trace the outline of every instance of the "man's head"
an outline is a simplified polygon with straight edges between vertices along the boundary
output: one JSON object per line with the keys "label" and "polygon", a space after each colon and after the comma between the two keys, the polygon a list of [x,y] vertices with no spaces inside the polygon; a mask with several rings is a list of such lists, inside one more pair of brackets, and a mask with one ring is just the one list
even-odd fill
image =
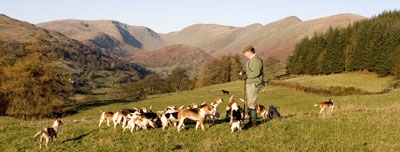
{"label": "man's head", "polygon": [[244,56],[248,58],[249,58],[255,54],[255,50],[253,46],[251,45],[246,46],[243,50]]}

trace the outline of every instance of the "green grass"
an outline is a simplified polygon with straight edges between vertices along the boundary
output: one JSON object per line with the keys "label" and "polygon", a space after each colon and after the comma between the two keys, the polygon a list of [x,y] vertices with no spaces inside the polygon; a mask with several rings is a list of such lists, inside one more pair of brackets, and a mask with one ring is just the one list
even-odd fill
{"label": "green grass", "polygon": [[[258,103],[267,106],[271,104],[276,105],[284,118],[275,120],[262,124],[255,128],[239,131],[231,134],[229,124],[225,122],[220,122],[214,126],[206,125],[206,131],[195,131],[194,125],[187,125],[186,129],[178,133],[175,127],[171,127],[164,131],[159,128],[147,131],[123,132],[120,126],[115,129],[107,127],[105,123],[98,129],[98,118],[101,111],[116,111],[126,108],[139,107],[152,105],[154,111],[161,110],[168,105],[188,105],[192,103],[200,104],[205,101],[209,103],[218,97],[223,98],[224,102],[217,109],[225,119],[225,107],[230,96],[221,94],[220,89],[229,90],[236,100],[242,97],[243,83],[239,81],[231,83],[211,86],[197,89],[193,91],[150,96],[147,100],[132,102],[102,103],[80,107],[76,113],[60,119],[66,124],[60,128],[58,141],[49,147],[48,151],[171,151],[176,147],[181,147],[180,151],[396,151],[400,149],[398,133],[400,129],[400,92],[393,92],[382,95],[336,96],[326,97],[300,92],[293,89],[269,86],[263,89],[259,95]],[[36,151],[38,147],[38,139],[31,138],[38,130],[51,125],[52,120],[46,119],[31,121],[26,121],[8,117],[0,117],[0,151]],[[325,101],[329,98],[335,99],[335,112],[318,115],[319,108],[312,106],[316,103]],[[90,119],[86,121],[81,121],[83,117]],[[73,120],[80,120],[74,123]]]}
{"label": "green grass", "polygon": [[353,87],[361,89],[372,92],[378,92],[390,87],[391,83],[394,81],[392,76],[382,77],[378,77],[376,73],[362,72],[353,72],[349,73],[335,74],[318,76],[304,75],[299,77],[286,80],[287,81],[291,82],[295,82],[303,84],[308,84],[320,86],[325,86],[329,87],[332,86],[349,87]]}
{"label": "green grass", "polygon": [[106,71],[102,70],[104,71],[98,71],[95,73],[95,77],[97,78],[94,79],[95,83],[100,84],[102,85],[100,86],[111,87],[113,83],[114,82],[119,78],[112,77],[113,73],[112,71]]}

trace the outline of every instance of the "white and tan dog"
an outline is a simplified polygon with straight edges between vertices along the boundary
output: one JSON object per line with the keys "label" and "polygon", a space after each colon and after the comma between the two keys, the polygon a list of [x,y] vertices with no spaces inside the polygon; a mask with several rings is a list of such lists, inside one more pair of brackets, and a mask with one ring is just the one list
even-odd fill
{"label": "white and tan dog", "polygon": [[[219,98],[217,98],[209,105],[212,105],[214,108],[213,113],[210,115],[208,115],[210,118],[212,122],[212,124],[215,124],[215,120],[217,112],[217,108],[219,104],[223,102],[223,99]],[[231,99],[233,97],[232,95]]]}
{"label": "white and tan dog", "polygon": [[331,113],[332,112],[333,112],[334,105],[334,101],[331,99],[330,99],[326,102],[322,102],[314,105],[314,106],[318,106],[319,105],[321,110],[320,110],[319,114],[320,114],[325,110],[323,109],[329,108]]}
{"label": "white and tan dog", "polygon": [[39,135],[40,135],[40,139],[39,143],[40,147],[38,148],[40,149],[42,148],[41,144],[43,140],[44,137],[45,139],[45,145],[47,149],[48,147],[48,143],[50,138],[52,138],[52,143],[57,141],[58,127],[64,124],[60,120],[56,119],[58,120],[55,120],[52,127],[45,128],[34,135],[33,138]]}
{"label": "white and tan dog", "polygon": [[154,124],[152,124],[152,121],[144,116],[144,115],[137,111],[136,112],[128,114],[127,119],[129,119],[127,124],[124,128],[124,132],[128,127],[132,133],[133,131],[133,129],[139,130],[140,129],[147,130],[148,127],[153,127],[154,129]]}
{"label": "white and tan dog", "polygon": [[237,102],[235,102],[230,106],[232,107],[230,117],[231,132],[232,134],[235,130],[235,128],[238,128],[238,130],[241,130],[243,125],[242,113],[237,104]]}
{"label": "white and tan dog", "polygon": [[[166,111],[160,111],[158,112],[162,114],[160,118],[163,131],[164,129],[165,131],[165,128],[172,124],[176,127],[178,120],[178,108],[177,110],[175,106],[169,106],[164,110]],[[181,109],[184,107],[179,108]]]}
{"label": "white and tan dog", "polygon": [[99,128],[104,120],[105,118],[107,121],[107,125],[110,126],[109,123],[109,121],[113,121],[114,125],[114,128],[116,128],[116,126],[120,123],[123,118],[125,118],[126,119],[124,115],[121,114],[121,112],[102,112],[100,117]]}
{"label": "white and tan dog", "polygon": [[196,126],[196,130],[198,130],[198,126],[201,125],[202,130],[204,131],[204,119],[206,114],[210,114],[210,115],[215,113],[214,110],[214,106],[212,105],[203,105],[196,109],[182,109],[178,110],[178,118],[179,124],[177,127],[178,133],[181,130],[185,119],[189,119],[192,120],[197,121]]}
{"label": "white and tan dog", "polygon": [[263,105],[255,104],[256,112],[261,115],[264,122],[267,120],[268,111]]}

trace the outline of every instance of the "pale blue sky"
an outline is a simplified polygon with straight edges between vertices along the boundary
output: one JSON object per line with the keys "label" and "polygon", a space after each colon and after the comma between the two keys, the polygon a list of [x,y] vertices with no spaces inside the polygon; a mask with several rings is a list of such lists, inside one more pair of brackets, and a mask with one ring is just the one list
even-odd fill
{"label": "pale blue sky", "polygon": [[188,26],[199,23],[208,23],[241,27],[251,24],[258,23],[265,24],[290,16],[298,16],[302,21],[313,19],[344,13],[349,13],[358,14],[366,17],[370,17],[378,14],[385,10],[389,10],[400,9],[400,0],[335,0],[321,2],[324,0],[196,0],[102,0],[67,0],[63,1],[59,0],[0,0],[0,13],[21,20],[29,22],[33,24],[55,20],[64,19],[73,19],[96,20],[102,19],[119,21],[130,25],[145,26],[159,33],[166,33],[180,30]]}

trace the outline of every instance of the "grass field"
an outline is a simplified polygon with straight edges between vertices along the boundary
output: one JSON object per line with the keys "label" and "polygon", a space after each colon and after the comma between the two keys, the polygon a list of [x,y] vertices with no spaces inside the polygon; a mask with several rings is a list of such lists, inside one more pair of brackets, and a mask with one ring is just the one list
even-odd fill
{"label": "grass field", "polygon": [[286,80],[287,81],[291,82],[295,82],[303,84],[308,84],[320,86],[325,86],[329,87],[332,86],[349,87],[353,87],[365,90],[365,91],[374,92],[378,92],[383,90],[389,87],[393,81],[393,77],[392,76],[382,77],[378,77],[376,73],[366,72],[352,72],[348,73],[336,74],[318,76],[304,75],[299,77]]}
{"label": "grass field", "polygon": [[[229,123],[219,120],[215,126],[206,125],[206,131],[196,131],[193,125],[187,125],[185,130],[178,133],[175,127],[171,127],[164,131],[159,128],[147,131],[123,132],[120,125],[115,129],[107,127],[104,122],[99,129],[98,124],[98,119],[101,111],[116,111],[126,108],[139,107],[152,105],[154,111],[162,110],[168,105],[188,105],[192,103],[200,104],[205,101],[209,103],[218,97],[223,98],[224,102],[217,109],[225,119],[225,107],[230,96],[221,94],[220,89],[229,90],[236,100],[244,95],[241,81],[218,85],[201,88],[188,92],[150,96],[148,99],[140,101],[108,103],[104,101],[96,104],[84,105],[76,108],[77,112],[61,118],[64,124],[60,129],[58,141],[49,147],[48,151],[171,151],[175,150],[184,151],[396,151],[400,149],[399,138],[398,134],[400,130],[400,92],[393,92],[381,95],[339,96],[325,97],[296,91],[293,89],[267,86],[259,95],[258,103],[267,106],[271,104],[280,107],[279,111],[284,118],[276,119],[247,130],[237,131],[231,135]],[[34,134],[44,127],[51,126],[52,120],[46,119],[31,121],[26,121],[8,117],[0,117],[0,151],[38,151],[38,138],[31,138]],[[319,108],[312,106],[316,103],[325,101],[329,98],[335,99],[335,111],[331,114],[327,113],[319,115]],[[90,120],[83,121],[83,117]],[[76,119],[80,122],[72,122]]]}

